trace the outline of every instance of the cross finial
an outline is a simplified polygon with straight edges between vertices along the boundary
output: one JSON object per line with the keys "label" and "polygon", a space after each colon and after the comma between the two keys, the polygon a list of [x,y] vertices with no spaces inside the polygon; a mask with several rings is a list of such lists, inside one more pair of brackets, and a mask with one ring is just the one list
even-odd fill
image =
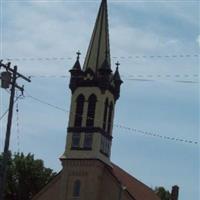
{"label": "cross finial", "polygon": [[115,63],[117,67],[117,69],[120,65],[119,61],[116,62],[118,63]]}
{"label": "cross finial", "polygon": [[77,53],[76,51],[77,56],[77,60],[79,60],[81,54],[79,50],[78,51]]}

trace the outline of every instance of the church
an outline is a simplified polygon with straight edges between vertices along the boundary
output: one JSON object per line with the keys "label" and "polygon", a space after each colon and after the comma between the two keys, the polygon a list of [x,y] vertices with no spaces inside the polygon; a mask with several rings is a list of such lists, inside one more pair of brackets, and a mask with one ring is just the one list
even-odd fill
{"label": "church", "polygon": [[[115,164],[111,162],[110,158],[113,135],[112,131],[113,125],[114,114],[116,103],[120,96],[120,87],[123,82],[120,77],[119,68],[118,70],[119,63],[116,63],[116,69],[112,72],[111,65],[111,61],[109,39],[109,28],[108,21],[107,0],[102,0],[89,46],[87,52],[83,67],[82,68],[79,61],[80,53],[77,53],[77,59],[74,65],[70,70],[71,76],[69,87],[72,93],[65,151],[61,157],[62,169],[49,184],[44,187],[32,200],[160,200],[152,189],[136,179]],[[175,191],[175,196],[177,195]]]}

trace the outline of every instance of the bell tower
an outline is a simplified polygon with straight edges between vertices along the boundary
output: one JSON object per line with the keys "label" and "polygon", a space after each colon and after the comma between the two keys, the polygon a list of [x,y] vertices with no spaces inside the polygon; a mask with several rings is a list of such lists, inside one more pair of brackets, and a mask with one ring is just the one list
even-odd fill
{"label": "bell tower", "polygon": [[106,0],[102,0],[91,39],[83,67],[82,68],[79,60],[80,52],[77,52],[77,59],[74,65],[70,71],[71,77],[69,87],[72,93],[70,112],[67,134],[67,139],[65,151],[61,159],[98,159],[111,166],[110,159],[111,150],[113,122],[115,106],[116,102],[120,95],[120,86],[122,83],[118,69],[119,63],[116,63],[117,67],[114,73],[112,71],[111,66],[108,23],[107,2]]}

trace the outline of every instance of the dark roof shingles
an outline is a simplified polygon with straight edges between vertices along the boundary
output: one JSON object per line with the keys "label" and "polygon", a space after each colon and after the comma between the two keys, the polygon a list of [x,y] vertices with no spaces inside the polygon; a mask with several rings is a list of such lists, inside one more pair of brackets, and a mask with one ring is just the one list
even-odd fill
{"label": "dark roof shingles", "polygon": [[138,180],[130,175],[122,169],[113,163],[112,164],[113,168],[110,170],[109,170],[112,174],[114,176],[120,181],[123,186],[125,186],[127,191],[137,200],[160,200],[160,199],[153,191],[153,190]]}

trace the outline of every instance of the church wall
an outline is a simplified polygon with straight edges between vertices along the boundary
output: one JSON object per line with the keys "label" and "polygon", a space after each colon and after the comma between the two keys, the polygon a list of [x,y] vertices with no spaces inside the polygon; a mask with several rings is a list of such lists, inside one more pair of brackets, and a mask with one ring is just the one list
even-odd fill
{"label": "church wall", "polygon": [[[61,195],[59,200],[76,200],[74,199],[81,200],[99,200],[99,196],[100,188],[102,180],[103,172],[103,163],[97,160],[63,160],[63,174],[61,182]],[[80,180],[81,184],[80,195],[80,197],[73,197],[73,189],[74,183],[76,180]]]}
{"label": "church wall", "polygon": [[[110,174],[105,164],[98,160],[88,160],[63,160],[63,174],[61,186],[61,192],[62,190],[61,196],[64,197],[58,200],[134,200],[127,191],[122,191],[121,186],[118,180]],[[81,190],[79,198],[73,198],[73,184],[78,178],[81,182]]]}

